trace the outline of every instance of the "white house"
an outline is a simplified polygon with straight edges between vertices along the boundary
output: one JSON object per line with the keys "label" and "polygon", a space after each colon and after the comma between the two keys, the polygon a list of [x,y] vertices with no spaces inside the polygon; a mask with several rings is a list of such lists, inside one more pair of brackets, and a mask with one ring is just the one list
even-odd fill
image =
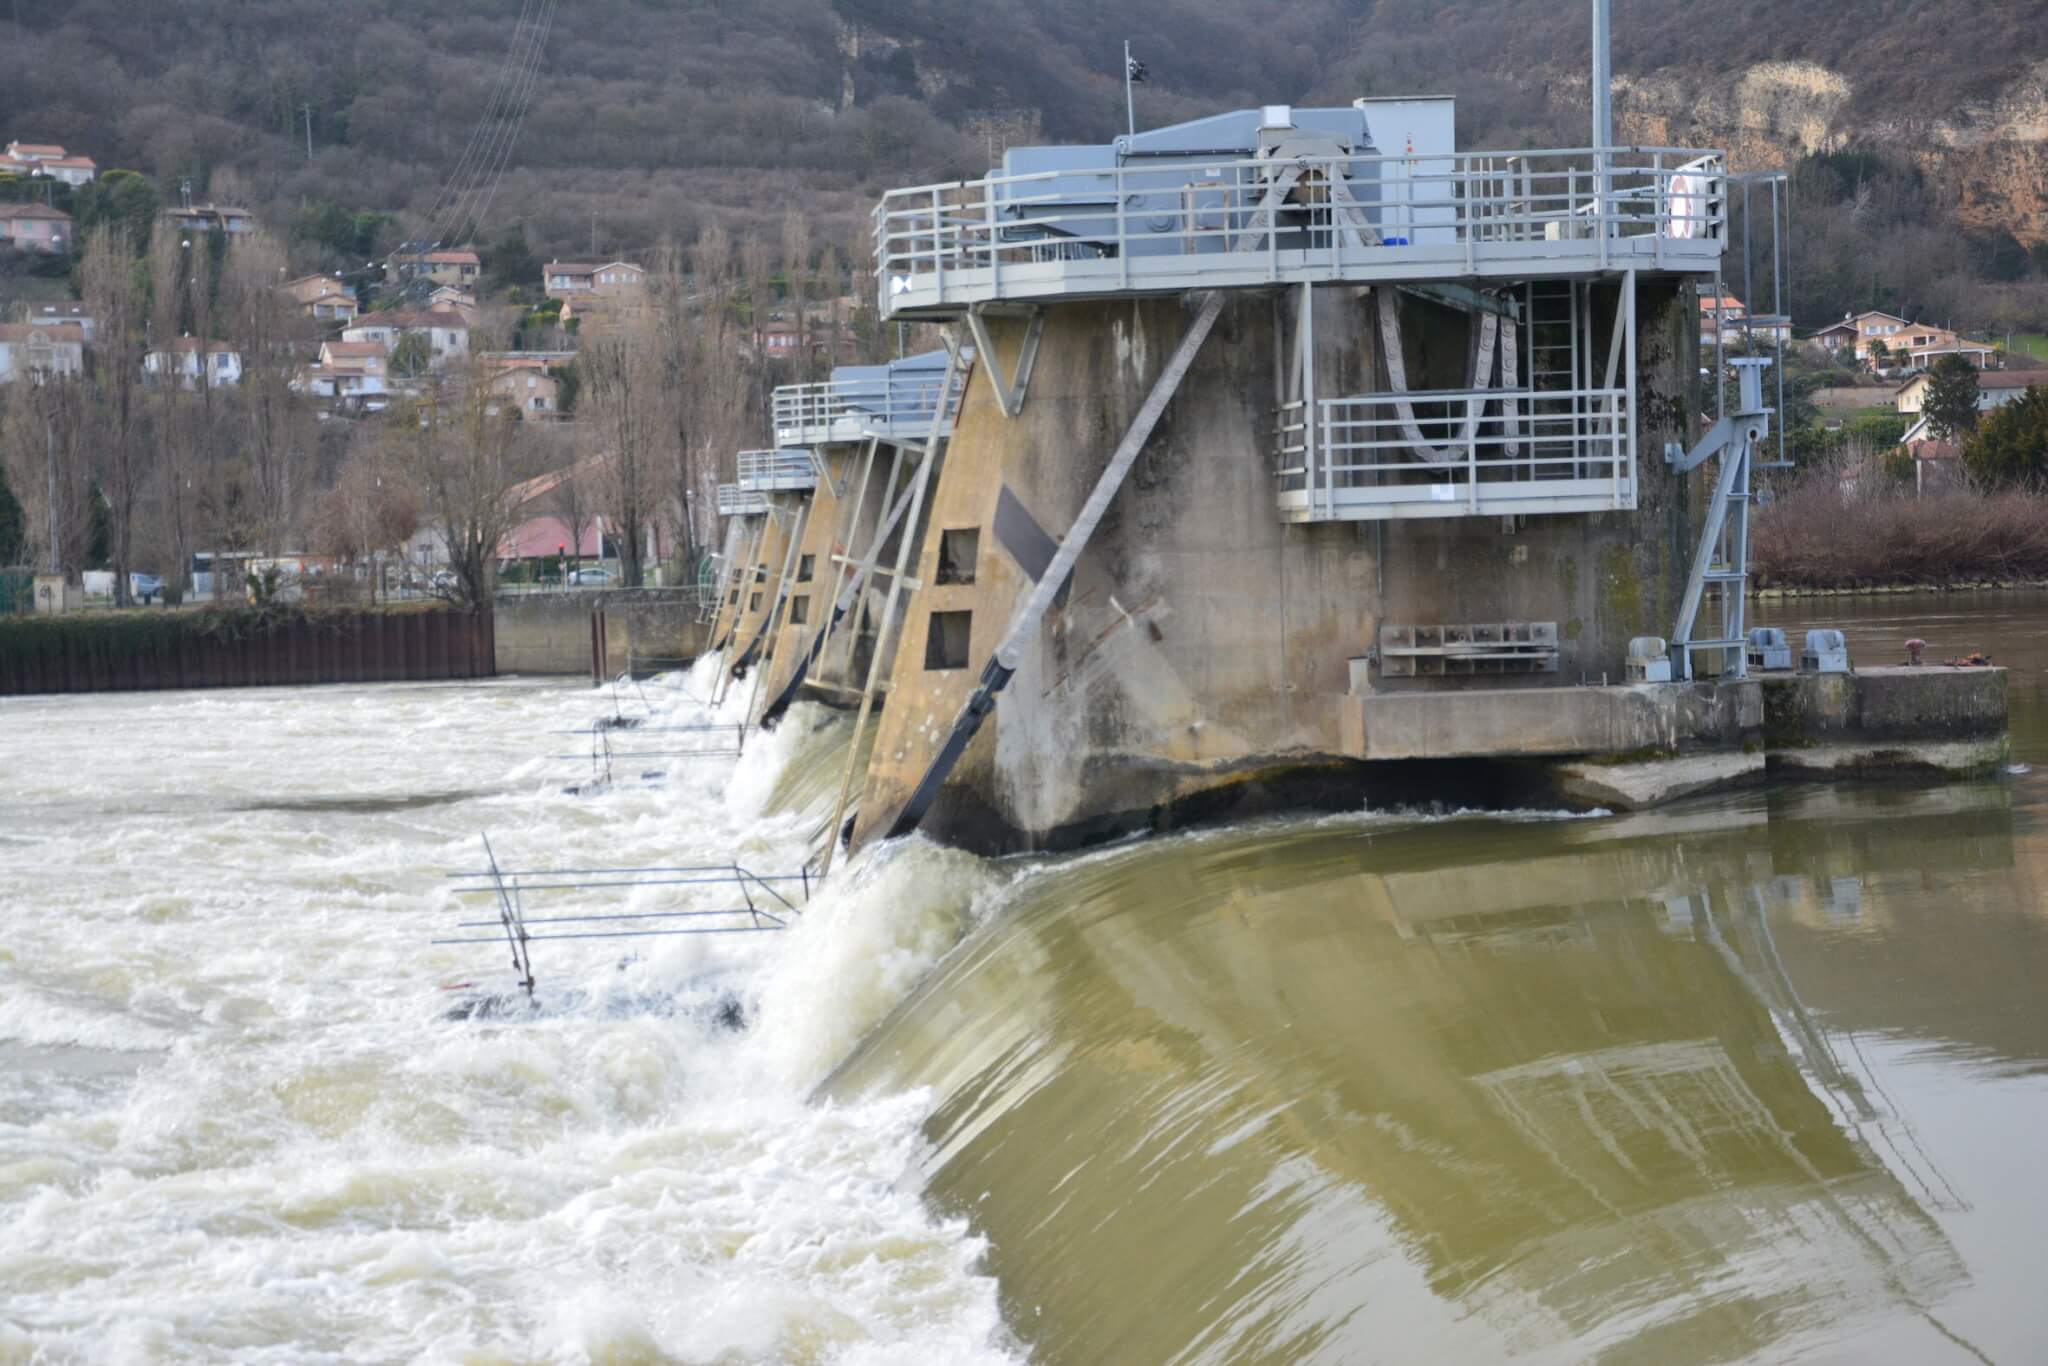
{"label": "white house", "polygon": [[83,302],[74,301],[30,303],[26,321],[33,325],[48,327],[64,324],[71,324],[79,327],[87,343],[92,341],[94,333],[94,320]]}
{"label": "white house", "polygon": [[398,311],[363,315],[342,332],[344,342],[379,343],[390,353],[395,353],[401,340],[408,335],[422,335],[427,341],[430,368],[438,369],[465,361],[469,354],[470,324],[463,315],[448,308],[425,311]]}
{"label": "white house", "polygon": [[0,153],[0,173],[10,173],[26,177],[46,177],[73,186],[83,185],[95,179],[97,174],[96,163],[89,157],[69,155],[63,146],[51,144],[35,144],[15,141],[8,144],[4,153]]}
{"label": "white house", "polygon": [[29,323],[0,325],[0,384],[42,376],[75,376],[82,373],[86,336],[76,324],[62,323],[48,325]]}
{"label": "white house", "polygon": [[238,351],[224,342],[182,337],[172,341],[168,346],[148,352],[144,360],[144,373],[151,381],[162,382],[167,376],[173,377],[180,388],[187,389],[234,387],[242,377],[242,359]]}

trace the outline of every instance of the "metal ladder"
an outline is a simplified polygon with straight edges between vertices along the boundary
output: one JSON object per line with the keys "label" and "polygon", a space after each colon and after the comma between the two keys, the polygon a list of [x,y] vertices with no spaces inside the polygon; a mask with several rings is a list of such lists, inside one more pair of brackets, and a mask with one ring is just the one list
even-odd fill
{"label": "metal ladder", "polygon": [[[1551,410],[1541,395],[1548,393],[1568,393],[1581,387],[1581,355],[1579,290],[1575,281],[1531,281],[1525,295],[1528,388],[1536,395],[1530,402],[1530,448],[1533,456],[1546,457],[1561,454],[1577,455],[1583,433],[1569,401],[1564,415]],[[1580,473],[1575,466],[1547,465],[1535,467],[1562,479]]]}

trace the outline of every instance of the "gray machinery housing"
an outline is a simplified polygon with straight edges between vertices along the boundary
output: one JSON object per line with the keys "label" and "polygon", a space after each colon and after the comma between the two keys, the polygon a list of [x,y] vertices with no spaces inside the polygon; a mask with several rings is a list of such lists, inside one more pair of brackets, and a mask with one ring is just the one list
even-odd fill
{"label": "gray machinery housing", "polygon": [[[1268,177],[1259,166],[1218,167],[1218,161],[1282,162],[1297,156],[1358,156],[1345,175],[1346,186],[1376,228],[1380,170],[1365,111],[1360,108],[1299,108],[1277,105],[1233,111],[1114,139],[1110,144],[1014,147],[1005,151],[1002,173],[1005,177],[1046,175],[1045,179],[997,182],[998,209],[1011,223],[998,229],[1005,244],[1047,240],[1075,257],[1113,255],[1117,234],[1116,169],[1123,169],[1126,189],[1135,182],[1142,188],[1127,195],[1123,206],[1126,241],[1142,229],[1160,235],[1155,249],[1139,238],[1128,247],[1132,255],[1225,254],[1231,247],[1221,233],[1185,239],[1186,224],[1222,230],[1226,208],[1256,203],[1255,187]],[[1308,205],[1293,210],[1297,223],[1291,230],[1283,210],[1279,247],[1307,246]]]}

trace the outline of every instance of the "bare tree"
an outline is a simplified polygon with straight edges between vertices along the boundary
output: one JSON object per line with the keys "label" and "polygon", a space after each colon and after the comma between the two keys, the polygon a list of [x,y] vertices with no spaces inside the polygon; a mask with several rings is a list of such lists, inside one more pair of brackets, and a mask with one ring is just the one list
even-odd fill
{"label": "bare tree", "polygon": [[[661,503],[662,470],[670,463],[677,424],[674,417],[676,398],[664,352],[662,319],[667,310],[659,306],[634,313],[622,326],[587,344],[578,357],[584,378],[578,432],[591,463],[596,500],[617,545],[623,582],[637,587],[643,581],[645,538]],[[675,285],[672,276],[665,282],[651,270],[648,289],[665,293]]]}
{"label": "bare tree", "polygon": [[598,518],[598,508],[594,489],[590,485],[596,467],[577,459],[573,445],[566,453],[568,462],[560,472],[563,476],[548,495],[549,506],[565,528],[567,556],[573,560],[580,560],[584,534]]}
{"label": "bare tree", "polygon": [[792,209],[785,214],[782,227],[782,253],[785,294],[794,331],[792,350],[793,369],[792,378],[797,382],[806,382],[813,378],[815,367],[811,346],[809,305],[811,253],[811,232],[809,218],[800,209]]}
{"label": "bare tree", "polygon": [[95,324],[94,417],[97,483],[108,510],[109,555],[114,573],[115,603],[129,604],[129,574],[133,561],[136,513],[151,472],[155,450],[141,393],[141,341],[144,303],[138,281],[134,252],[126,227],[109,224],[92,230],[79,268],[82,295]]}
{"label": "bare tree", "polygon": [[258,548],[276,555],[299,533],[298,521],[310,482],[307,469],[315,439],[315,420],[309,407],[290,387],[306,325],[289,298],[279,288],[287,274],[285,253],[275,239],[260,231],[232,244],[223,264],[217,291],[218,327],[241,358],[242,376],[234,397],[241,439],[244,517]]}
{"label": "bare tree", "polygon": [[50,376],[7,386],[0,401],[0,467],[23,512],[25,548],[31,561],[42,567],[75,577],[84,566],[91,521],[91,472],[88,395],[83,380]]}
{"label": "bare tree", "polygon": [[473,611],[488,610],[496,586],[497,549],[518,517],[511,492],[539,471],[536,444],[512,408],[494,399],[479,365],[445,373],[426,399],[415,408],[398,412],[390,428],[391,460],[413,470],[422,521],[441,538],[454,583],[448,595]]}
{"label": "bare tree", "polygon": [[311,544],[322,553],[364,569],[370,601],[376,602],[380,572],[380,556],[399,554],[421,525],[418,494],[382,440],[360,441],[340,471],[335,483],[315,504],[310,521]]}

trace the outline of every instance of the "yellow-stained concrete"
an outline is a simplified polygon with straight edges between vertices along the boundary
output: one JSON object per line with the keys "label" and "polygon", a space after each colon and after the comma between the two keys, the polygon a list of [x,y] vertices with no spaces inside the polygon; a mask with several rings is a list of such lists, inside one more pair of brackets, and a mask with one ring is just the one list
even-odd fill
{"label": "yellow-stained concrete", "polygon": [[[1245,293],[1232,299],[995,708],[923,823],[933,836],[986,848],[1032,846],[1071,832],[1158,821],[1183,798],[1341,756],[1350,660],[1372,651],[1380,621],[1422,624],[1557,621],[1562,639],[1559,673],[1516,679],[1373,679],[1375,690],[1547,686],[1620,673],[1628,637],[1668,631],[1701,497],[1657,457],[1665,441],[1691,438],[1696,383],[1690,298],[1671,280],[1641,287],[1640,511],[1569,517],[1284,525],[1275,511],[1271,448],[1275,401],[1275,348],[1291,337],[1293,299]],[[888,829],[948,734],[1031,581],[994,534],[994,513],[1005,485],[1051,538],[1063,536],[1186,326],[1191,304],[1167,298],[1063,304],[1048,311],[1035,375],[1019,417],[1003,417],[980,364],[969,381],[920,545],[916,576],[923,586],[909,602],[857,821],[856,843]],[[1329,396],[1385,387],[1360,293],[1335,286],[1318,292],[1317,392]],[[1464,315],[1404,297],[1406,368],[1418,389],[1460,383],[1469,339]],[[971,613],[966,667],[926,668],[934,613]],[[969,527],[980,533],[973,584],[936,583],[941,535]],[[1025,323],[990,319],[998,362],[1011,373]],[[1599,291],[1593,312],[1611,319],[1618,283]]]}

